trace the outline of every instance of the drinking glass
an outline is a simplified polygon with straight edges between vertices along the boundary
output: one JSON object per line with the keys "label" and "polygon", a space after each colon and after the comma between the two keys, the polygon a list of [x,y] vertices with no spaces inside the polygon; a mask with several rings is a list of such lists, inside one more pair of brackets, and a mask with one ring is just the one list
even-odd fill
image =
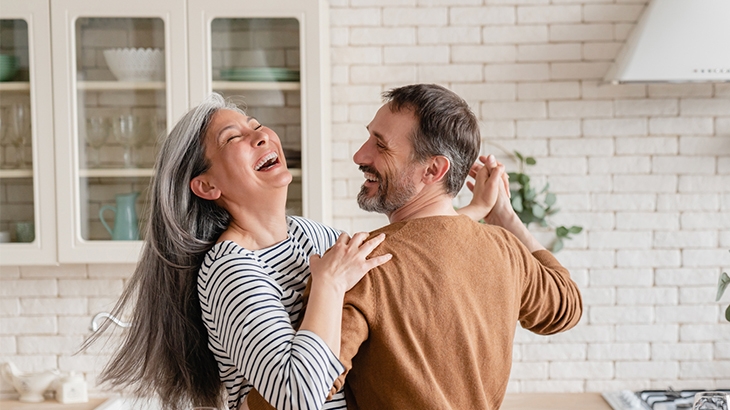
{"label": "drinking glass", "polygon": [[31,140],[30,119],[30,108],[27,104],[19,103],[9,106],[9,112],[7,117],[8,125],[7,133],[6,137],[11,145],[15,147],[16,161],[16,168],[26,168],[25,147]]}
{"label": "drinking glass", "polygon": [[90,117],[86,119],[85,139],[87,143],[91,148],[88,153],[89,161],[89,168],[95,168],[100,166],[100,149],[105,143],[109,135],[109,120],[104,117]]}
{"label": "drinking glass", "polygon": [[114,135],[117,141],[125,148],[124,159],[125,167],[130,168],[136,167],[137,163],[136,150],[143,146],[150,136],[152,129],[150,117],[145,117],[130,115],[122,115],[115,119],[113,126]]}
{"label": "drinking glass", "polygon": [[4,107],[0,107],[0,144],[3,148],[3,154],[0,163],[0,168],[8,168],[15,167],[7,161],[8,155],[7,149],[11,144],[7,136],[8,134],[7,129],[9,123],[7,117],[7,112],[8,110]]}
{"label": "drinking glass", "polygon": [[713,391],[707,391],[705,392],[700,392],[695,395],[694,401],[693,410],[728,410],[729,397],[727,392]]}

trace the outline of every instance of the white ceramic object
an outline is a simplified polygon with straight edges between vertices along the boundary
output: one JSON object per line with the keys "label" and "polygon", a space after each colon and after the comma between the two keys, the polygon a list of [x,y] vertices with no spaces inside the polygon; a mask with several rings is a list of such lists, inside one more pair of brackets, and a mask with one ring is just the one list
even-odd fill
{"label": "white ceramic object", "polygon": [[25,374],[21,373],[12,362],[7,362],[2,364],[0,370],[4,378],[13,385],[20,395],[19,401],[24,402],[42,402],[45,400],[43,394],[58,377],[58,370],[51,370],[39,373]]}
{"label": "white ceramic object", "polygon": [[114,49],[106,49],[103,53],[108,66],[111,71],[119,81],[155,81],[164,79],[164,54],[162,50],[158,48],[116,48]]}
{"label": "white ceramic object", "polygon": [[88,402],[88,396],[87,383],[82,375],[77,374],[74,372],[70,372],[69,374],[59,377],[56,383],[55,390],[57,401],[64,404],[75,403],[83,403]]}

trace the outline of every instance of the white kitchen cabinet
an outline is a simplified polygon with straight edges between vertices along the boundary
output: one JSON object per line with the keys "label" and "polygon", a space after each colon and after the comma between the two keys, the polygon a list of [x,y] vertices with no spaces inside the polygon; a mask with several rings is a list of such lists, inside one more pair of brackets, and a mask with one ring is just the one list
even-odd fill
{"label": "white kitchen cabinet", "polygon": [[[51,42],[49,8],[47,0],[26,0],[3,3],[0,9],[0,54],[14,58],[17,62],[18,71],[13,76],[0,83],[0,110],[2,114],[0,133],[2,156],[0,160],[0,236],[0,263],[8,265],[49,264],[57,261],[56,236],[56,206],[54,190],[54,156],[51,58]],[[30,115],[23,119],[23,111]]]}
{"label": "white kitchen cabinet", "polygon": [[[267,2],[216,0],[113,1],[109,0],[33,0],[22,7],[45,12],[44,31],[29,36],[47,42],[46,54],[52,54],[53,72],[51,84],[50,61],[40,65],[48,78],[44,85],[47,129],[33,127],[34,171],[34,198],[49,197],[36,214],[37,238],[33,244],[48,244],[53,251],[42,260],[1,259],[1,264],[84,263],[128,263],[137,261],[142,243],[129,220],[117,220],[123,209],[136,211],[138,235],[143,236],[146,214],[147,195],[158,139],[188,110],[214,91],[241,101],[248,114],[256,117],[279,134],[287,153],[302,159],[290,158],[288,164],[294,176],[287,211],[326,222],[330,220],[329,153],[329,91],[326,4],[321,1],[276,0]],[[147,48],[160,50],[164,60],[164,70],[148,78],[123,78],[110,70],[104,51],[119,48]],[[30,244],[0,244],[3,254]],[[124,129],[131,120],[143,131],[124,134]],[[48,161],[36,161],[41,147]],[[46,144],[35,143],[38,134],[47,139]],[[43,215],[57,216],[57,221],[42,219]],[[0,202],[0,215],[4,215],[5,203]],[[37,175],[46,177],[44,186]],[[3,20],[9,7],[3,7]],[[52,89],[53,112],[50,105]]]}

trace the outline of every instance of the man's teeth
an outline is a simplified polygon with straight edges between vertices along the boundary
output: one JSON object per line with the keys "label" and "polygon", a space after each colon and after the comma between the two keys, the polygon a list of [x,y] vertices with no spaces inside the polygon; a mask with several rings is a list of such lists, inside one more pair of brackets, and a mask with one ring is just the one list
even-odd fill
{"label": "man's teeth", "polygon": [[274,162],[278,159],[278,155],[277,154],[272,152],[261,159],[256,165],[254,169],[257,171],[264,167],[266,165],[273,165]]}
{"label": "man's teeth", "polygon": [[373,174],[365,173],[364,175],[367,181],[372,182],[376,182],[378,181],[377,177]]}

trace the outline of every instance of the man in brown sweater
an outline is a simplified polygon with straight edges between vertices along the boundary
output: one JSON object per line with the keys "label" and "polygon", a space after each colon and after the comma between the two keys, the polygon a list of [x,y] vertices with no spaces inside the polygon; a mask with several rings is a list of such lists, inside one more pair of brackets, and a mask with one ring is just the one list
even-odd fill
{"label": "man in brown sweater", "polygon": [[486,184],[488,174],[497,170],[493,157],[481,158],[488,165],[470,170],[479,152],[480,138],[477,121],[467,104],[455,94],[437,85],[412,85],[385,92],[386,102],[368,126],[370,136],[353,158],[367,178],[357,199],[362,209],[386,214],[392,224],[372,233],[386,232],[386,241],[372,254],[391,253],[394,259],[372,271],[345,296],[340,359],[348,370],[336,382],[333,392],[345,386],[348,409],[498,409],[504,396],[510,372],[513,339],[517,320],[525,328],[539,334],[551,334],[571,328],[580,320],[582,308],[579,291],[565,268],[536,241],[514,213],[505,188],[492,189],[491,203],[470,212],[481,212],[488,224],[479,224],[455,212],[451,203],[470,171],[477,184]]}

